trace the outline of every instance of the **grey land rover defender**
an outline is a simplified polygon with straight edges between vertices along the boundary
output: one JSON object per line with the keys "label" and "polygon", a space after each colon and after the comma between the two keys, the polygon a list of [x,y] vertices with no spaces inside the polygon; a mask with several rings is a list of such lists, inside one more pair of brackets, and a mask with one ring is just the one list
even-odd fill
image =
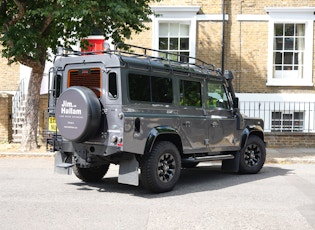
{"label": "grey land rover defender", "polygon": [[106,50],[98,52],[67,52],[56,56],[53,67],[50,71],[49,102],[48,110],[49,118],[49,127],[54,127],[48,142],[55,153],[55,171],[68,173],[72,169],[78,178],[87,182],[100,181],[108,171],[110,164],[119,165],[118,183],[139,185],[139,180],[147,190],[158,193],[172,190],[179,179],[182,168],[196,167],[199,162],[210,161],[222,161],[222,170],[243,173],[258,173],[264,165],[266,153],[263,129],[265,124],[262,119],[245,117],[239,112],[238,99],[235,95],[232,84],[233,75],[231,71],[225,71],[225,75],[210,65],[198,59],[130,45],[122,44],[127,50],[117,47],[113,50]]}

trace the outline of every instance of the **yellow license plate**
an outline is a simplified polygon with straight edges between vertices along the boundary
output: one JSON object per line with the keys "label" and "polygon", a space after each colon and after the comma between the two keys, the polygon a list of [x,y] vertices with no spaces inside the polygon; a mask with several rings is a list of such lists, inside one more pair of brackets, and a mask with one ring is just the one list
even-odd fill
{"label": "yellow license plate", "polygon": [[48,124],[48,130],[51,131],[58,131],[55,117],[49,117]]}

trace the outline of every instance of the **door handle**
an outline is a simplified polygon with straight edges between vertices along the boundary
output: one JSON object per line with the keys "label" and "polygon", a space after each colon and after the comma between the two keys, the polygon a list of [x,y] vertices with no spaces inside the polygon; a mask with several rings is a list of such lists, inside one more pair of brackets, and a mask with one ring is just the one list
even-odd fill
{"label": "door handle", "polygon": [[183,124],[183,126],[188,127],[192,126],[191,125],[190,121],[185,121]]}

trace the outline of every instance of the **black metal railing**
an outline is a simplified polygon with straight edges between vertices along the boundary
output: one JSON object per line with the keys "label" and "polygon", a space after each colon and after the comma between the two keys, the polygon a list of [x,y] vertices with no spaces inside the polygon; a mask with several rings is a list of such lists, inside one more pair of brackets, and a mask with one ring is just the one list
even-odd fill
{"label": "black metal railing", "polygon": [[263,119],[265,123],[265,132],[315,132],[315,102],[303,101],[304,102],[290,101],[240,101],[240,109],[242,113],[248,116],[253,117],[259,117]]}

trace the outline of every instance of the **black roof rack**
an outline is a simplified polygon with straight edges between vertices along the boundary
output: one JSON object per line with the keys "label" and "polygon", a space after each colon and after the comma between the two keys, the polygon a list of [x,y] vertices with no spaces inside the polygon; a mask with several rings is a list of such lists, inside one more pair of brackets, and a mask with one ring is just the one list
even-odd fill
{"label": "black roof rack", "polygon": [[[149,62],[153,61],[160,62],[168,66],[177,70],[181,69],[185,71],[192,72],[200,72],[206,74],[214,73],[212,71],[216,71],[214,65],[205,62],[197,58],[185,55],[181,55],[181,54],[164,51],[147,48],[139,46],[122,43],[118,43],[115,48],[115,52],[119,55],[125,54],[138,57],[142,57],[147,58]],[[135,50],[132,49],[137,49]]]}
{"label": "black roof rack", "polygon": [[210,74],[214,72],[218,73],[213,64],[207,63],[197,58],[181,54],[164,51],[152,49],[134,45],[123,43],[118,43],[113,50],[88,51],[86,52],[76,51],[72,49],[67,49],[62,47],[62,52],[60,49],[55,58],[58,56],[73,56],[92,55],[106,53],[114,53],[122,57],[122,54],[132,56],[145,58],[149,63],[154,62],[159,62],[167,66],[172,69],[180,70],[190,72],[197,72],[205,74]]}

